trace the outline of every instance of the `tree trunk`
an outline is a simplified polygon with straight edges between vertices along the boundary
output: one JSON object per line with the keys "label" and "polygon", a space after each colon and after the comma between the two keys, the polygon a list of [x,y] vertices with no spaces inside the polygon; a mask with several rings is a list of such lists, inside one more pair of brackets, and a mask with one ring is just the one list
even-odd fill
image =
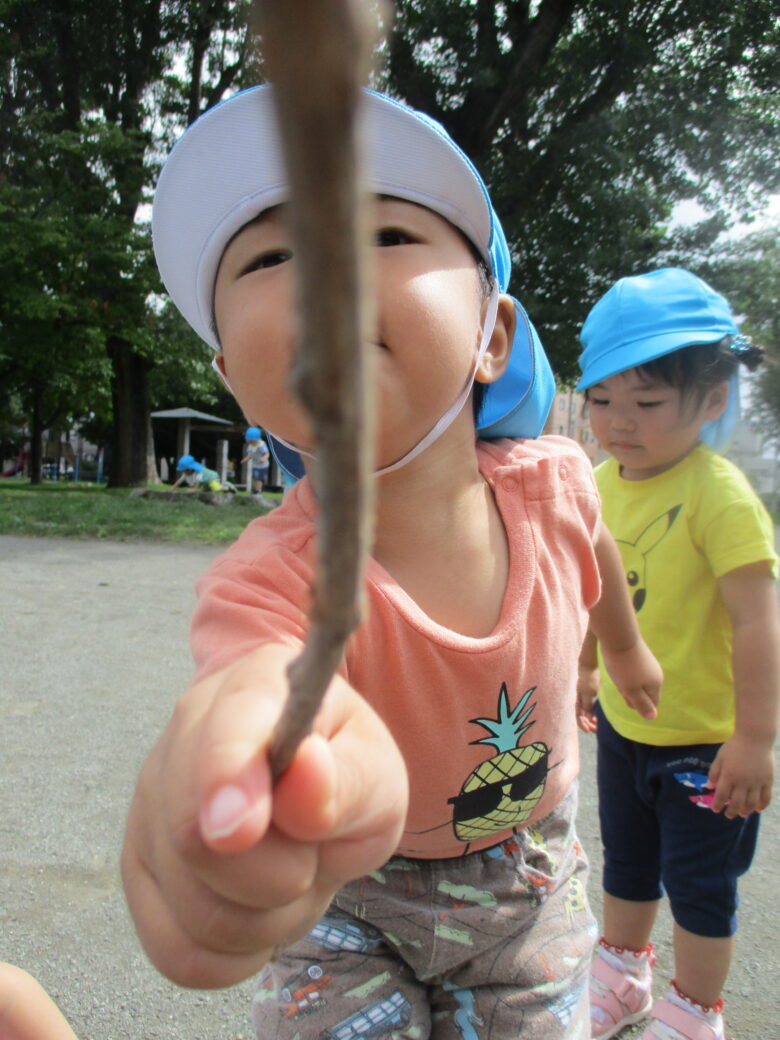
{"label": "tree trunk", "polygon": [[159,482],[153,448],[148,386],[148,362],[133,351],[129,343],[119,338],[112,338],[107,347],[113,370],[113,431],[111,461],[108,483],[109,487],[120,487]]}
{"label": "tree trunk", "polygon": [[41,390],[36,388],[33,396],[30,435],[30,458],[29,465],[30,481],[32,485],[38,485],[42,483],[42,452],[43,424],[41,406]]}

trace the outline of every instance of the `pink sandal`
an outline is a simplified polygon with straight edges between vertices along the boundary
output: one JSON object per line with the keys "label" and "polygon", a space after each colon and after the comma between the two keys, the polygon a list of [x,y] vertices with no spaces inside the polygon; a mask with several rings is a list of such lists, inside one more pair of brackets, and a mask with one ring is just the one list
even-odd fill
{"label": "pink sandal", "polygon": [[[683,1040],[724,1040],[723,1030],[714,1027],[693,1013],[663,998],[654,1003],[651,1014],[651,1021],[642,1035],[641,1040],[667,1040],[670,1036],[668,1029],[672,1030],[671,1036],[678,1036]],[[653,1028],[656,1022],[669,1028],[660,1031]]]}
{"label": "pink sandal", "polygon": [[652,1006],[651,977],[641,981],[629,973],[620,971],[609,964],[597,953],[592,963],[590,979],[591,1037],[595,1040],[609,1040],[626,1027],[640,1021],[649,1014]]}

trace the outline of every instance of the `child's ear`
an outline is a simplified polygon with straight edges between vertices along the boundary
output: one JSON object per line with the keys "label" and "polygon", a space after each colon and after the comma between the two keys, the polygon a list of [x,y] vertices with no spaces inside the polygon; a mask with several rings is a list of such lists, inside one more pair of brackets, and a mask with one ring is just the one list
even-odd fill
{"label": "child's ear", "polygon": [[706,421],[718,419],[724,412],[728,402],[729,390],[729,385],[728,381],[724,381],[709,392],[705,401],[703,415],[703,419]]}
{"label": "child's ear", "polygon": [[475,375],[475,381],[482,383],[489,384],[499,379],[505,370],[510,358],[516,325],[516,312],[514,302],[511,297],[505,294],[500,294],[498,300],[498,306],[496,320],[492,336]]}

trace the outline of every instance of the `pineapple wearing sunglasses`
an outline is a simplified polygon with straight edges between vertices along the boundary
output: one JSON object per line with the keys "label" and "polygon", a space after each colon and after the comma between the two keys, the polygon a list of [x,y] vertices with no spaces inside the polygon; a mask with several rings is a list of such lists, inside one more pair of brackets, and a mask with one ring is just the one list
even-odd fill
{"label": "pineapple wearing sunglasses", "polygon": [[520,746],[520,740],[534,722],[527,722],[537,704],[529,702],[537,687],[528,688],[515,707],[511,709],[506,683],[502,683],[499,695],[497,717],[469,720],[489,731],[489,735],[471,743],[493,745],[498,753],[479,764],[465,781],[458,796],[448,800],[453,806],[453,824],[455,835],[460,841],[471,842],[524,823],[530,816],[543,794],[549,767],[550,748],[542,741]]}

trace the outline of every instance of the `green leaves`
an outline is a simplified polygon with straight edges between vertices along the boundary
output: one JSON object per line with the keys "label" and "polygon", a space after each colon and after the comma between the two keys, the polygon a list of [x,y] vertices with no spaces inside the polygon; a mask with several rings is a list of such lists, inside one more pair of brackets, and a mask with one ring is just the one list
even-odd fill
{"label": "green leaves", "polygon": [[[397,0],[394,27],[380,58],[377,84],[442,121],[485,176],[515,257],[511,290],[527,305],[562,381],[576,378],[579,328],[591,305],[617,277],[674,260],[706,274],[723,231],[780,188],[780,35],[776,0],[538,0]],[[119,357],[140,357],[157,406],[187,393],[205,405],[216,392],[197,342],[163,308],[145,220],[158,165],[184,126],[227,93],[261,79],[262,71],[246,40],[244,0],[0,0],[0,378],[0,420],[23,400],[46,373],[51,414],[110,408],[125,380]],[[709,216],[694,228],[671,225],[674,204],[684,198],[699,199]],[[751,296],[743,303],[750,322],[755,312],[761,301]],[[134,437],[145,439],[139,410]]]}
{"label": "green leaves", "polygon": [[780,116],[777,85],[780,81],[780,32],[774,0],[738,0],[729,4],[697,0],[551,0],[497,3],[461,0],[401,0],[384,70],[392,91],[441,121],[482,171],[512,247],[514,260],[513,290],[526,303],[562,380],[575,379],[579,328],[590,306],[616,278],[663,263],[683,242],[668,226],[675,202],[695,197],[712,213],[712,223],[699,234],[699,247],[738,215],[755,210],[765,193],[780,190]]}
{"label": "green leaves", "polygon": [[[86,415],[116,415],[114,473],[119,481],[145,480],[150,470],[148,374],[153,365],[175,369],[183,385],[201,383],[198,352],[185,356],[176,337],[166,343],[167,327],[158,321],[160,285],[151,251],[147,209],[160,160],[184,125],[229,89],[247,62],[243,21],[247,0],[27,0],[0,3],[0,277],[4,287],[0,306],[0,415],[21,404],[35,440],[44,424],[68,424]],[[183,398],[192,405],[192,389]]]}

